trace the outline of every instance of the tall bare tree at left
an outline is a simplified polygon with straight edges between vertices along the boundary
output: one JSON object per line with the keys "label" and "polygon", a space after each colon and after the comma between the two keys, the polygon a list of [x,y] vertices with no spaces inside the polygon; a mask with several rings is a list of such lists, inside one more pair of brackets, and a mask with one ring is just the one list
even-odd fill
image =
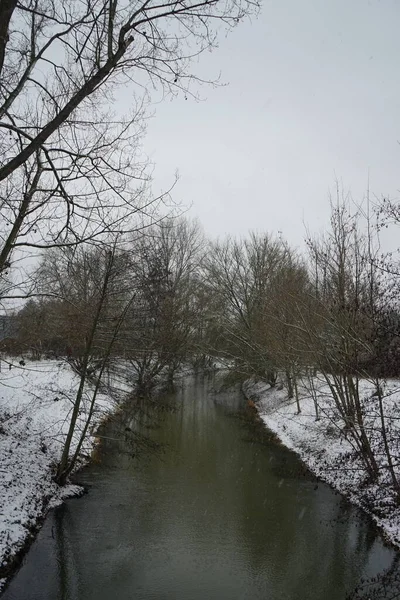
{"label": "tall bare tree at left", "polygon": [[[126,231],[133,227],[131,217],[139,212],[146,213],[154,201],[146,191],[149,172],[140,157],[138,142],[143,131],[147,92],[150,88],[161,87],[165,94],[192,94],[196,78],[191,70],[192,58],[216,45],[218,30],[230,28],[259,9],[258,0],[0,0],[0,276],[11,266],[17,249],[76,245],[83,241],[100,241],[108,238],[111,233]],[[122,91],[127,101],[123,107]]]}

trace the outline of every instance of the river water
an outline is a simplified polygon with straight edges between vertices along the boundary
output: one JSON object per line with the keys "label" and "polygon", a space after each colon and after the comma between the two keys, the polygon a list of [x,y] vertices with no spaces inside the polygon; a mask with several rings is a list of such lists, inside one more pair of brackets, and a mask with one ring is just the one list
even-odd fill
{"label": "river water", "polygon": [[2,600],[292,600],[344,600],[347,592],[356,586],[362,577],[369,577],[389,567],[396,559],[396,553],[385,547],[367,519],[328,487],[315,481],[306,473],[294,454],[278,444],[263,430],[238,417],[236,411],[245,404],[239,393],[214,394],[210,379],[199,377],[185,381],[175,395],[178,410],[165,413],[156,428],[149,428],[146,418],[141,430],[163,446],[163,452],[138,459],[131,455],[124,431],[132,425],[127,414],[105,427],[99,461],[82,470],[80,481],[89,487],[89,493],[80,499],[73,499],[49,514],[23,565],[3,595]]}

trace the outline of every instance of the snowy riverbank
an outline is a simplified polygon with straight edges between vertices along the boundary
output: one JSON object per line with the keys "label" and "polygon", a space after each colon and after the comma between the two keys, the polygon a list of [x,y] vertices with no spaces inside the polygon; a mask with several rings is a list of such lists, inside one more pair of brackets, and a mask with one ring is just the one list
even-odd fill
{"label": "snowy riverbank", "polygon": [[[283,444],[296,452],[311,471],[368,513],[382,530],[386,538],[400,548],[400,508],[396,504],[388,472],[385,467],[380,446],[380,436],[376,434],[375,450],[382,467],[378,482],[372,485],[367,483],[359,459],[345,434],[327,386],[316,378],[314,384],[317,394],[320,420],[316,421],[314,400],[307,384],[299,385],[301,413],[297,414],[296,401],[287,399],[287,393],[285,389],[270,388],[266,383],[247,380],[243,385],[243,390],[247,398],[253,401],[265,425],[276,434]],[[400,381],[387,381],[385,392],[385,413],[395,438],[400,439]],[[379,419],[373,387],[366,381],[362,381],[362,394],[367,421],[372,431],[379,431]]]}
{"label": "snowy riverbank", "polygon": [[[15,362],[11,369],[5,361],[1,361],[0,384],[0,590],[10,567],[33,536],[38,525],[48,509],[61,502],[66,497],[79,494],[82,490],[77,486],[70,485],[60,489],[53,481],[54,468],[60,458],[74,398],[78,383],[78,378],[67,363],[52,360],[36,362],[27,361],[24,367]],[[88,460],[96,442],[95,432],[101,420],[115,408],[114,403],[109,396],[99,394],[91,427],[91,434],[87,438],[81,452],[80,465]],[[78,434],[83,424],[85,415],[85,404],[84,400],[78,428]]]}

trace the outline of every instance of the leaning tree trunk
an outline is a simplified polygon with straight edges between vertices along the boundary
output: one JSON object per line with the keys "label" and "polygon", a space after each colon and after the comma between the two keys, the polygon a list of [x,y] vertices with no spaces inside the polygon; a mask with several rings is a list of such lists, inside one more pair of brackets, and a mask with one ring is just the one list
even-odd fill
{"label": "leaning tree trunk", "polygon": [[113,258],[113,253],[108,263],[100,296],[89,334],[86,341],[84,357],[83,358],[79,386],[76,396],[69,426],[60,462],[54,479],[60,485],[65,485],[68,474],[69,455],[72,441],[76,426],[84,391],[87,375],[87,371],[89,360],[93,345],[94,338],[100,319],[101,312],[106,298],[109,279],[110,277]]}

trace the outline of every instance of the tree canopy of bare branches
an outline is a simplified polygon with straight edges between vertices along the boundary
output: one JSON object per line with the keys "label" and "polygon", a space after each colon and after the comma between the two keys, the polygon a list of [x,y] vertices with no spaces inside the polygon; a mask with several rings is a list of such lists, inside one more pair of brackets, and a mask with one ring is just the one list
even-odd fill
{"label": "tree canopy of bare branches", "polygon": [[[161,86],[165,93],[191,93],[194,76],[190,69],[192,58],[216,45],[218,28],[232,28],[246,16],[257,11],[259,2],[250,0],[142,0],[130,2],[119,0],[3,0],[0,5],[0,209],[2,218],[0,228],[0,274],[9,266],[13,250],[29,246],[45,248],[107,238],[111,233],[134,228],[128,219],[139,212],[146,215],[155,201],[146,190],[149,174],[139,150],[139,142],[143,132],[146,101],[149,88]],[[122,93],[130,99],[126,108],[121,101]]]}

